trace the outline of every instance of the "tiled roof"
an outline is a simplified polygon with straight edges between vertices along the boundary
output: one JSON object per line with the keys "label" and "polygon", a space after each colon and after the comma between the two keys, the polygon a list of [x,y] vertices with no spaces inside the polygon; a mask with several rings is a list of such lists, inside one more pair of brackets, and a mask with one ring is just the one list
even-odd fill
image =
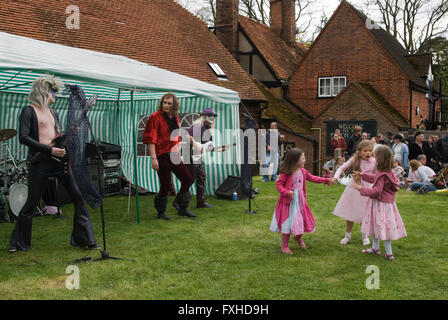
{"label": "tiled roof", "polygon": [[262,114],[263,118],[274,118],[281,122],[293,131],[300,134],[308,134],[312,126],[312,122],[291,109],[287,104],[278,98],[273,94],[265,87],[261,83],[255,82],[259,88],[264,94],[268,100],[268,108],[264,110]]}
{"label": "tiled roof", "polygon": [[408,61],[414,68],[418,73],[420,77],[427,77],[429,69],[429,65],[430,66],[432,62],[432,58],[431,54],[417,54],[413,55],[405,56]]}
{"label": "tiled roof", "polygon": [[239,18],[239,23],[243,31],[264,58],[279,79],[288,79],[293,74],[302,58],[305,54],[307,49],[303,44],[297,43],[295,47],[288,46],[285,41],[275,34],[268,26],[240,15]]}
{"label": "tiled roof", "polygon": [[[216,62],[230,79],[224,86],[235,88],[242,99],[257,100],[266,100],[251,78],[204,23],[172,0],[78,0],[74,2],[70,0],[1,0],[0,31],[70,46],[126,56],[177,73],[217,85],[222,85],[206,62]],[[66,28],[66,20],[69,16],[66,12],[66,7],[74,4],[80,8],[80,30]]]}

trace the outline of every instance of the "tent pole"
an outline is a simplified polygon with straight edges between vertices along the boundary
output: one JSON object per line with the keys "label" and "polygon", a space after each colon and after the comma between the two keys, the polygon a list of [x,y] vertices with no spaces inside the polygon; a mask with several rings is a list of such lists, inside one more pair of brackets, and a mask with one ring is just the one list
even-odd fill
{"label": "tent pole", "polygon": [[133,158],[134,166],[133,164],[134,170],[134,182],[136,193],[137,218],[137,223],[140,224],[140,219],[139,198],[139,194],[138,187],[139,189],[137,174],[137,141],[135,123],[135,119],[134,98],[134,90],[132,90],[131,93],[131,105],[132,113],[133,127],[132,125],[133,131]]}
{"label": "tent pole", "polygon": [[115,117],[115,128],[116,134],[115,139],[116,144],[120,145],[120,133],[118,128],[120,127],[119,122],[119,109],[120,105],[121,89],[118,89],[118,93],[117,106]]}

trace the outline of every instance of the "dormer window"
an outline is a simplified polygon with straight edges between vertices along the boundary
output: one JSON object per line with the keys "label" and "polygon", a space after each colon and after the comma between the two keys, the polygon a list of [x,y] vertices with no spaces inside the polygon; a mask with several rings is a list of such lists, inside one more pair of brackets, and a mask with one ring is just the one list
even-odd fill
{"label": "dormer window", "polygon": [[218,64],[210,62],[208,64],[209,66],[218,78],[218,80],[224,81],[228,80],[227,76],[226,75],[223,71]]}
{"label": "dormer window", "polygon": [[334,97],[336,96],[346,87],[347,83],[347,77],[345,76],[340,76],[336,77],[322,77],[318,79],[318,97]]}

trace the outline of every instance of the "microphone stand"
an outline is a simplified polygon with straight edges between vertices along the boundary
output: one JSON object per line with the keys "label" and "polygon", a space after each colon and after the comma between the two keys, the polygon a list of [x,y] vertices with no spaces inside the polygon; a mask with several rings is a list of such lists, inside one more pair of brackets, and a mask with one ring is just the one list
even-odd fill
{"label": "microphone stand", "polygon": [[107,251],[106,242],[105,222],[104,217],[103,198],[104,200],[103,185],[104,177],[101,176],[102,172],[101,168],[105,169],[104,168],[104,162],[101,151],[100,152],[99,146],[96,140],[90,124],[90,122],[87,118],[87,123],[95,146],[98,154],[98,161],[97,165],[98,171],[98,180],[99,190],[102,197],[100,206],[101,218],[102,227],[103,249],[101,252],[101,257],[91,260],[93,261],[97,261],[110,259],[117,260],[123,260],[122,258],[110,256],[109,252]]}

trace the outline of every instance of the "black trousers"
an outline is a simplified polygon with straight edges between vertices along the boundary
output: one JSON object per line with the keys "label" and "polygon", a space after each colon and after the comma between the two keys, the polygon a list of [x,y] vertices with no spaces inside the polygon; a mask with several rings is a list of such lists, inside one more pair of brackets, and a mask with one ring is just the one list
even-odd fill
{"label": "black trousers", "polygon": [[47,179],[51,176],[56,176],[61,183],[67,190],[74,203],[75,211],[74,216],[73,229],[70,242],[72,246],[78,246],[80,247],[97,244],[95,238],[89,212],[71,171],[66,174],[57,172],[54,172],[54,165],[52,161],[44,161],[37,164],[31,164],[29,169],[28,184],[28,197],[26,202],[19,214],[10,241],[10,248],[16,248],[19,250],[27,250],[31,247],[32,225],[32,221],[35,211],[35,209],[39,202],[46,187]]}
{"label": "black trousers", "polygon": [[190,174],[194,181],[196,181],[196,192],[197,206],[200,206],[206,203],[205,194],[205,184],[206,176],[202,163],[200,164],[187,164],[186,166]]}

